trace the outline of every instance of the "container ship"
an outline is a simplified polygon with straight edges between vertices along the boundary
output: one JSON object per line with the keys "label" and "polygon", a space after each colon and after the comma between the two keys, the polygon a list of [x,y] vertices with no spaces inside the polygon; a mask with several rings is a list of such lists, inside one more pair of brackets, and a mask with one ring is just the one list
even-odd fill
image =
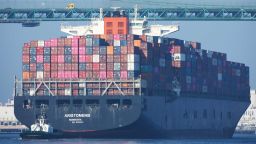
{"label": "container ship", "polygon": [[101,8],[99,17],[92,19],[91,25],[83,26],[61,26],[61,31],[68,33],[68,36],[46,40],[33,40],[24,44],[22,52],[22,80],[15,78],[15,103],[14,108],[16,117],[20,122],[29,127],[31,131],[22,133],[21,138],[49,138],[54,137],[71,138],[75,137],[96,138],[218,138],[231,138],[240,118],[250,104],[249,67],[241,63],[227,61],[227,54],[201,49],[201,43],[166,37],[170,34],[179,30],[179,25],[149,25],[146,19],[137,19],[136,8],[134,18],[128,18],[123,11],[115,10],[110,14],[103,17],[103,12]]}

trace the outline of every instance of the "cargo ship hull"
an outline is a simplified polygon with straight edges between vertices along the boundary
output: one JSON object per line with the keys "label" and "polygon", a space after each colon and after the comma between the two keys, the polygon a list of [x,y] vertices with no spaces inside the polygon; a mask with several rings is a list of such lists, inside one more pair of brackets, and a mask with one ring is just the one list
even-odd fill
{"label": "cargo ship hull", "polygon": [[[29,127],[35,122],[40,111],[37,105],[40,103],[48,103],[48,107],[46,111],[47,118],[57,135],[52,134],[39,136],[38,138],[47,138],[51,137],[60,138],[73,138],[77,137],[96,138],[227,138],[232,137],[237,123],[249,104],[249,101],[245,100],[237,100],[202,98],[198,97],[176,96],[132,96],[128,97],[120,96],[97,96],[78,96],[74,97],[60,96],[56,97],[46,96],[27,96],[17,96],[15,99],[15,115],[22,123]],[[69,101],[69,104],[65,106],[58,105],[59,101],[64,101],[62,100]],[[81,106],[73,103],[78,100],[82,101]],[[26,105],[28,98],[31,104],[30,106],[24,106],[24,101]],[[27,138],[36,138],[32,136],[27,135]],[[116,106],[115,100],[118,104]]]}

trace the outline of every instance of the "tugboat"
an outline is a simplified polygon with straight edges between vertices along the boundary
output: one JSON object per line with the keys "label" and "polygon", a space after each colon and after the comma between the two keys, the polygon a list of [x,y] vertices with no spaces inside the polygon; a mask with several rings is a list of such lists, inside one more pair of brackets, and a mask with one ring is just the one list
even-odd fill
{"label": "tugboat", "polygon": [[32,138],[37,139],[47,138],[48,139],[53,138],[57,138],[59,134],[60,133],[53,133],[53,127],[47,122],[47,118],[46,113],[47,105],[43,104],[41,104],[40,109],[41,112],[34,124],[33,124],[30,126],[30,130],[25,131],[20,134],[21,138],[24,139],[28,139]]}

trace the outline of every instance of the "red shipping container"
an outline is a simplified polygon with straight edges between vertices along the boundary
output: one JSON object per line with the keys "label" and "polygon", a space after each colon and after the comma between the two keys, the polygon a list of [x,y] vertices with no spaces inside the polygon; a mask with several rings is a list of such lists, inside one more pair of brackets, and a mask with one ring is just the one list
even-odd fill
{"label": "red shipping container", "polygon": [[44,58],[43,60],[43,55],[37,55],[36,58],[37,63],[43,63],[44,61],[43,62]]}
{"label": "red shipping container", "polygon": [[31,73],[32,71],[36,71],[36,63],[30,63],[30,69]]}
{"label": "red shipping container", "polygon": [[51,74],[50,71],[46,71],[45,73],[44,71],[44,79],[48,79],[51,78]]}
{"label": "red shipping container", "polygon": [[107,71],[107,79],[113,79],[113,71]]}
{"label": "red shipping container", "polygon": [[72,55],[72,62],[74,63],[78,63],[78,55]]}
{"label": "red shipping container", "polygon": [[96,69],[98,71],[100,66],[99,63],[93,63],[93,68],[94,72]]}
{"label": "red shipping container", "polygon": [[88,62],[92,62],[92,55],[85,55],[85,61]]}
{"label": "red shipping container", "polygon": [[58,53],[57,51],[58,55],[64,55],[64,47],[58,47]]}
{"label": "red shipping container", "polygon": [[30,59],[29,55],[23,54],[22,57],[22,62],[25,63],[29,63]]}
{"label": "red shipping container", "polygon": [[36,54],[39,55],[43,55],[44,53],[44,49],[41,47],[37,47],[36,50]]}
{"label": "red shipping container", "polygon": [[51,55],[51,63],[57,63],[58,61],[58,55]]}
{"label": "red shipping container", "polygon": [[86,54],[86,49],[83,45],[83,47],[79,47],[79,54],[83,54],[82,55]]}
{"label": "red shipping container", "polygon": [[44,63],[44,71],[50,71],[51,69],[51,64],[49,63]]}
{"label": "red shipping container", "polygon": [[51,63],[51,71],[57,71],[58,69],[58,64],[56,63]]}
{"label": "red shipping container", "polygon": [[121,55],[120,58],[120,62],[127,62],[127,55]]}
{"label": "red shipping container", "polygon": [[49,46],[53,47],[57,47],[57,39],[51,39],[50,42],[51,40],[51,45]]}
{"label": "red shipping container", "polygon": [[64,55],[58,55],[58,63],[64,63]]}
{"label": "red shipping container", "polygon": [[65,71],[71,71],[72,69],[72,64],[68,63],[65,63],[64,68],[65,66]]}
{"label": "red shipping container", "polygon": [[59,79],[64,78],[65,78],[65,72],[63,71],[58,71],[58,78],[61,78]]}
{"label": "red shipping container", "polygon": [[51,55],[57,55],[58,53],[58,48],[56,47],[51,47]]}
{"label": "red shipping container", "polygon": [[100,71],[100,79],[102,80],[106,79],[106,71]]}
{"label": "red shipping container", "polygon": [[114,60],[114,59],[113,55],[109,54],[107,56],[107,62],[113,62]]}
{"label": "red shipping container", "polygon": [[79,64],[75,63],[70,64],[72,65],[72,71],[78,71],[78,65]]}
{"label": "red shipping container", "polygon": [[72,46],[71,51],[72,49],[72,55],[78,55],[78,47],[76,47]]}
{"label": "red shipping container", "polygon": [[127,80],[127,71],[121,71],[121,76],[119,77],[123,80]]}
{"label": "red shipping container", "polygon": [[79,47],[84,47],[86,45],[86,41],[85,38],[80,38],[79,41]]}
{"label": "red shipping container", "polygon": [[22,53],[23,55],[26,54],[30,54],[30,48],[28,47],[23,47]]}
{"label": "red shipping container", "polygon": [[79,78],[84,79],[86,78],[86,72],[84,71],[79,71]]}
{"label": "red shipping container", "polygon": [[38,45],[38,41],[31,41],[30,44],[31,47],[37,47]]}

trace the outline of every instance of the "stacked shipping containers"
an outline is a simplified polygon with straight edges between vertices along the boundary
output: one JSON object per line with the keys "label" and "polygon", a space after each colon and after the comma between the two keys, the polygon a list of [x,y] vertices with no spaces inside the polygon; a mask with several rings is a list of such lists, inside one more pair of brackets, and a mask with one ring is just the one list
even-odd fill
{"label": "stacked shipping containers", "polygon": [[[242,64],[226,61],[226,54],[216,52],[208,51],[201,49],[200,43],[192,42],[169,38],[163,38],[140,35],[142,36],[127,34],[128,35],[117,34],[109,35],[89,35],[85,37],[60,38],[47,41],[33,41],[24,44],[23,51],[23,81],[34,80],[67,81],[100,80],[98,81],[111,80],[131,80],[142,77],[143,93],[150,95],[162,95],[171,94],[173,87],[173,83],[177,81],[181,88],[181,93],[186,94],[198,94],[218,96],[227,95],[225,96],[241,95],[247,92],[249,88],[249,68]],[[85,91],[84,86],[77,83],[60,83],[48,87],[57,87],[57,91],[53,91],[55,95],[100,95],[104,89],[100,89],[98,84],[92,84],[88,85]],[[37,86],[28,83],[24,84],[24,92],[31,95],[31,89],[34,90]],[[124,84],[122,89],[125,94],[129,95],[133,94],[129,84]],[[49,94],[45,87],[41,86],[37,91],[36,95],[45,95]],[[116,95],[121,94],[115,89],[110,87],[106,95]]]}

